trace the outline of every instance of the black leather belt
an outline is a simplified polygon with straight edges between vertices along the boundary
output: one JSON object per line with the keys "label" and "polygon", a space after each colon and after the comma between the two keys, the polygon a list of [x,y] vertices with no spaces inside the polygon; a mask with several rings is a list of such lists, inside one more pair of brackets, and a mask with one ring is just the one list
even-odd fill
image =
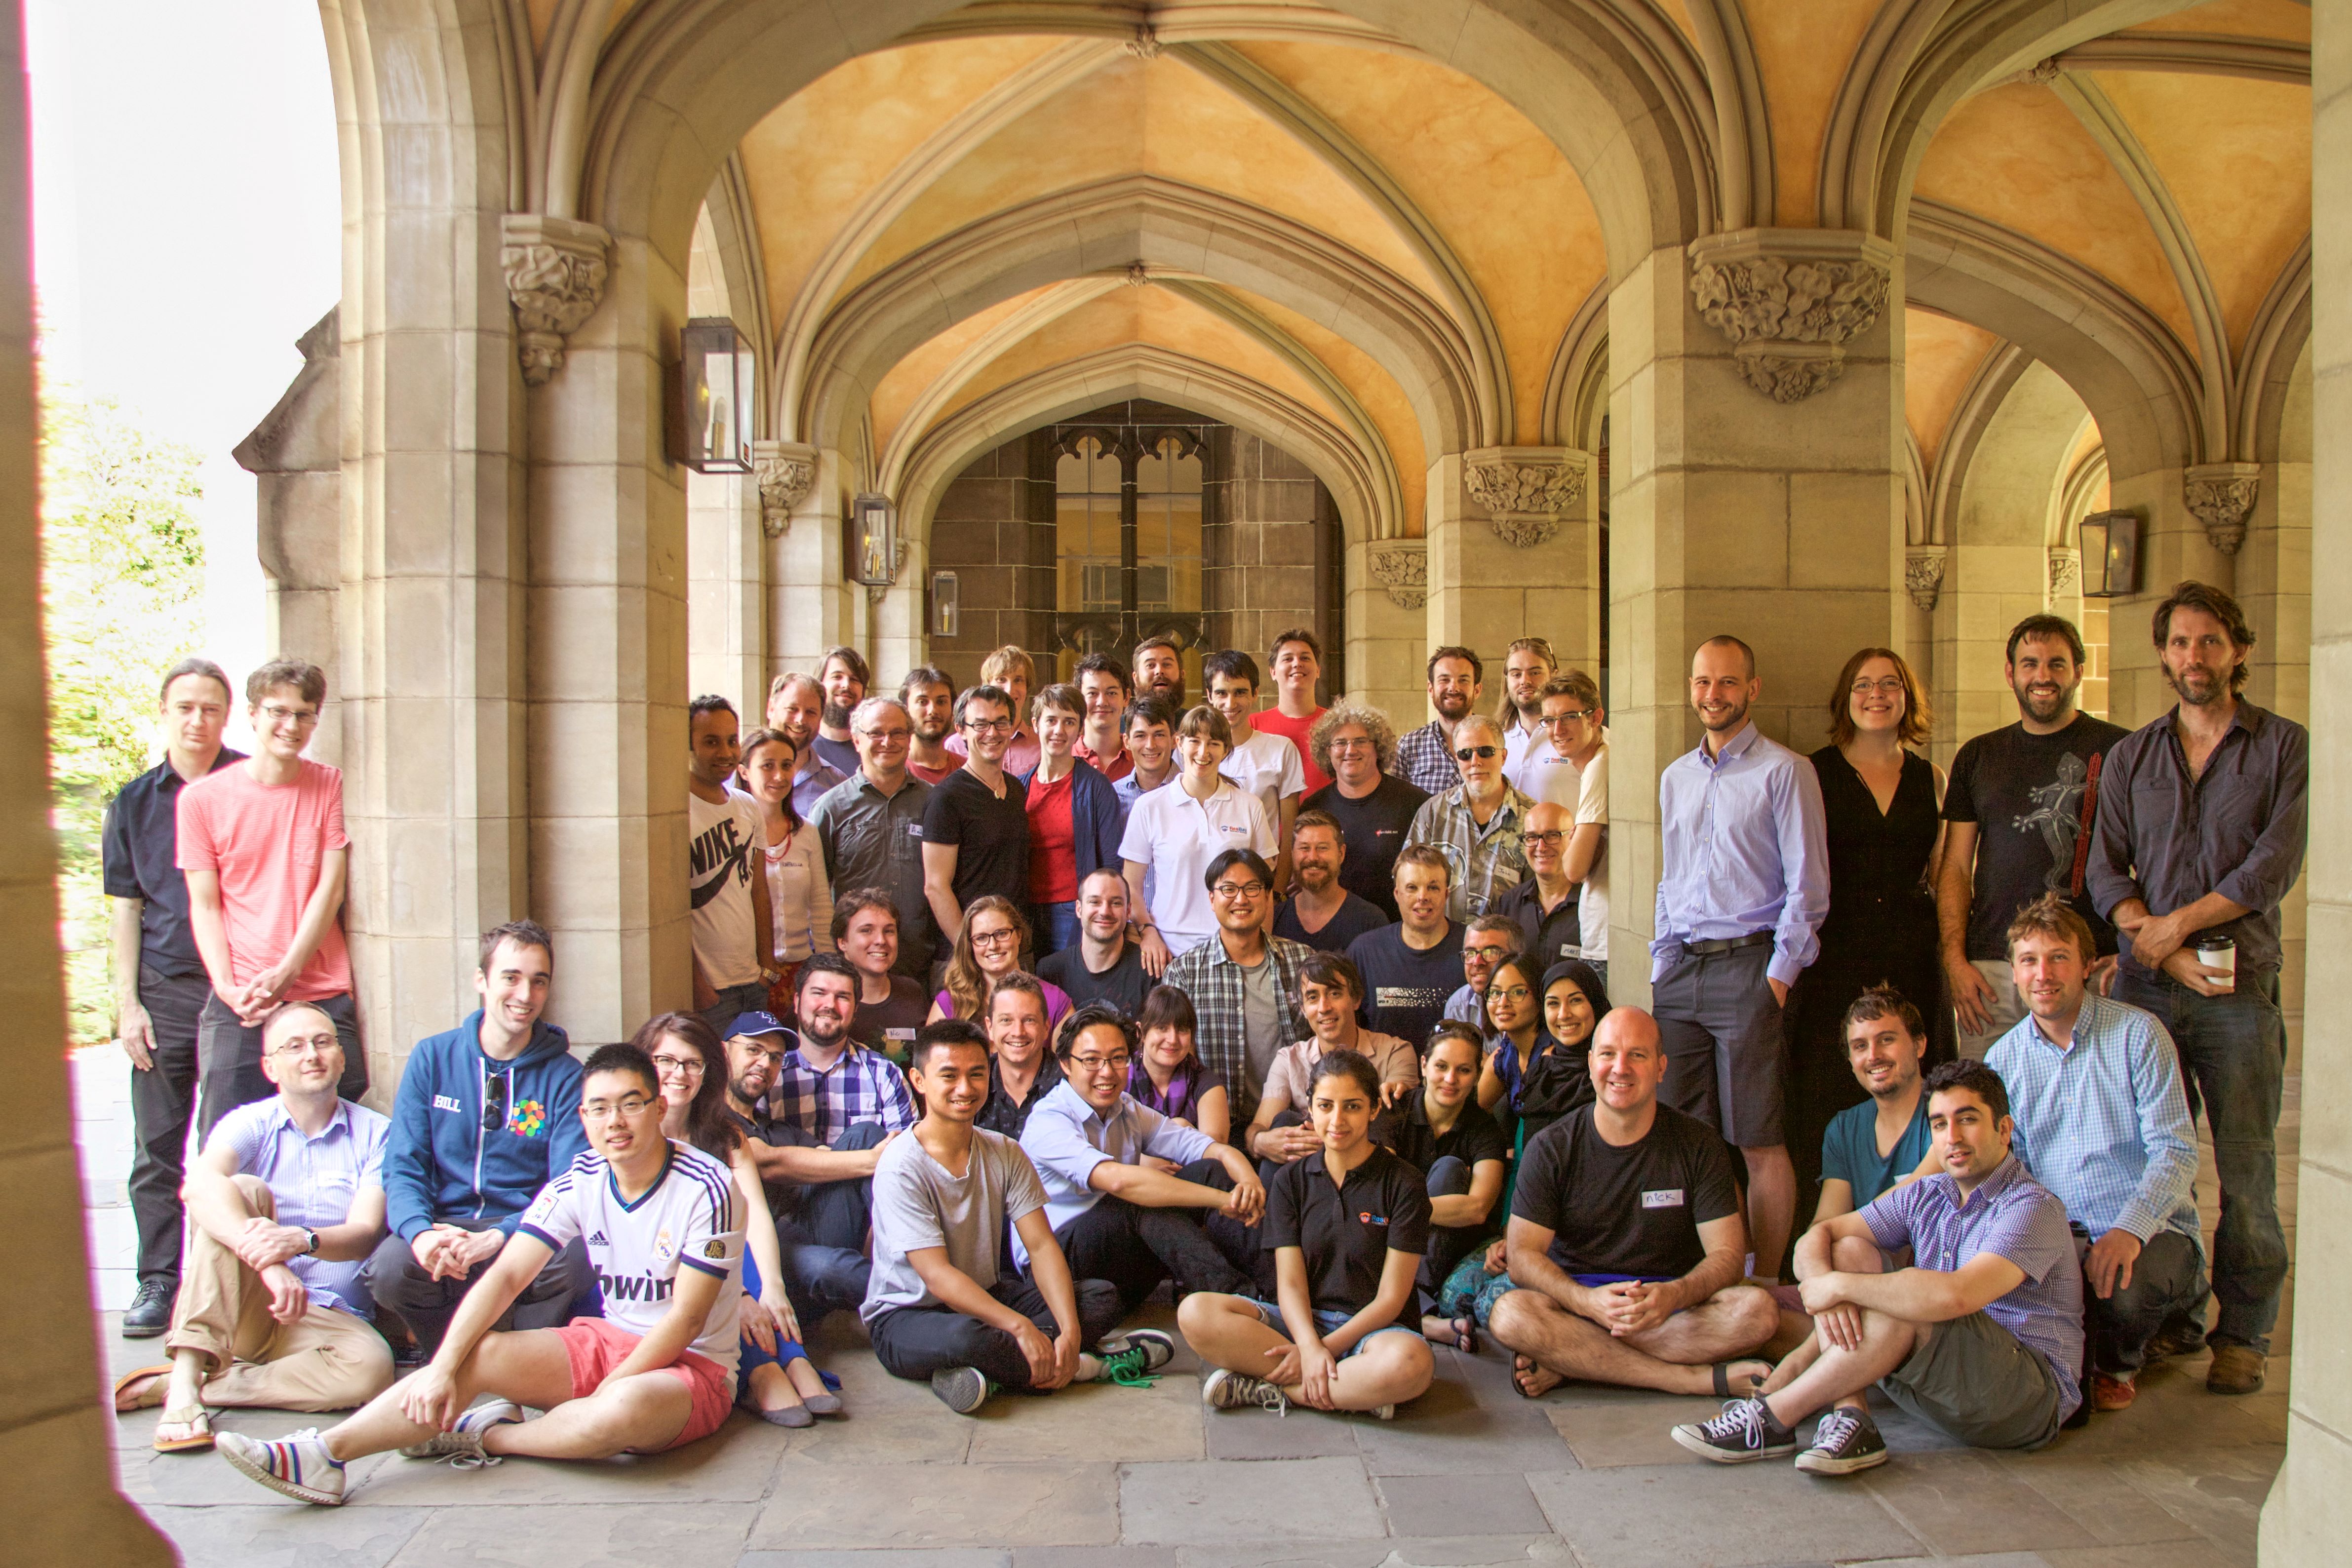
{"label": "black leather belt", "polygon": [[1737,938],[1710,940],[1696,942],[1685,942],[1682,945],[1685,953],[1694,956],[1711,956],[1772,942],[1775,933],[1770,931],[1759,931]]}

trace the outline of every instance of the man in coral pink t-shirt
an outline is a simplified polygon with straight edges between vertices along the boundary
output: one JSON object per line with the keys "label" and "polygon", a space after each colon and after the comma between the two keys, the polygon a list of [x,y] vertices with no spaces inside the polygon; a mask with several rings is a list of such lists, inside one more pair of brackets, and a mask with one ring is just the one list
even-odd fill
{"label": "man in coral pink t-shirt", "polygon": [[1279,735],[1290,741],[1299,752],[1305,780],[1303,795],[1312,795],[1333,781],[1314,761],[1310,742],[1312,729],[1327,710],[1316,704],[1316,689],[1321,676],[1319,643],[1311,631],[1299,626],[1282,631],[1274,641],[1270,668],[1277,696],[1276,705],[1255,715],[1250,721],[1256,731]]}
{"label": "man in coral pink t-shirt", "polygon": [[355,1101],[365,1092],[369,1074],[357,1034],[350,964],[339,918],[346,885],[349,841],[343,825],[341,772],[301,756],[320,718],[325,689],[324,672],[299,660],[275,660],[256,668],[246,686],[256,745],[252,757],[186,785],[177,802],[177,860],[188,886],[192,931],[213,986],[199,1020],[200,1139],[228,1110],[275,1092],[260,1068],[261,1017],[280,1000],[313,1001],[333,1021],[345,1050],[340,1097]]}

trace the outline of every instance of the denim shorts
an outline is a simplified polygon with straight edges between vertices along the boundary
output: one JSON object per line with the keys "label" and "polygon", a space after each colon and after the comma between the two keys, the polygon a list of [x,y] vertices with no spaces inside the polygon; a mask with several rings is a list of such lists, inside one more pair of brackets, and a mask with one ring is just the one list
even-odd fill
{"label": "denim shorts", "polygon": [[[1287,1326],[1278,1305],[1260,1299],[1243,1297],[1255,1310],[1267,1326],[1288,1338]],[[1389,1332],[1411,1333],[1417,1339],[1423,1337],[1418,1330],[1401,1324],[1392,1323],[1370,1330],[1336,1359],[1344,1360],[1362,1351],[1375,1336]],[[1351,1320],[1355,1313],[1335,1310],[1315,1309],[1315,1314],[1319,1332],[1327,1334],[1335,1331]]]}

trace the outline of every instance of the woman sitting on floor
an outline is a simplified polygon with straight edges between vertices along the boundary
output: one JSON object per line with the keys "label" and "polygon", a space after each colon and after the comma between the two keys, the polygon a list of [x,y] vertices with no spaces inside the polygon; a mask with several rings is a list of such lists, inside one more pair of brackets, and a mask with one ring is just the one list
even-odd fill
{"label": "woman sitting on floor", "polygon": [[1193,1127],[1219,1143],[1228,1142],[1231,1127],[1229,1091],[1222,1075],[1201,1060],[1196,1050],[1197,1016],[1189,995],[1180,988],[1164,984],[1152,987],[1136,1018],[1143,1047],[1131,1069],[1127,1091],[1139,1105]]}

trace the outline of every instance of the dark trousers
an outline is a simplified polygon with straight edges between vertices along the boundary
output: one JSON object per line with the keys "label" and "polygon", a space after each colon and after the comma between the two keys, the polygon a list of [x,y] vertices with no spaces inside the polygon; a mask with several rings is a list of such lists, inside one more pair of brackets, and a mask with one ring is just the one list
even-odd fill
{"label": "dark trousers", "polygon": [[[883,1313],[867,1325],[876,1357],[888,1372],[902,1378],[925,1380],[942,1369],[972,1366],[1002,1388],[1025,1389],[1030,1385],[1029,1364],[1012,1334],[942,1305],[896,1308]],[[1074,1281],[1083,1344],[1090,1349],[1118,1324],[1123,1315],[1117,1289],[1102,1279],[1080,1278]],[[1006,1276],[989,1287],[989,1293],[998,1301],[1030,1319],[1050,1341],[1061,1331],[1045,1300],[1030,1280],[1017,1274]]]}
{"label": "dark trousers", "polygon": [[[1182,1290],[1255,1294],[1255,1273],[1260,1256],[1257,1230],[1214,1211],[1143,1206],[1107,1194],[1087,1211],[1055,1232],[1076,1279],[1108,1281],[1118,1292],[1122,1316],[1132,1312],[1162,1279],[1172,1279]],[[1177,1179],[1230,1191],[1234,1181],[1220,1162],[1206,1157],[1174,1173]]]}
{"label": "dark trousers", "polygon": [[205,974],[173,979],[142,963],[138,994],[151,1022],[151,1068],[131,1068],[130,1098],[134,1131],[134,1155],[127,1187],[138,1235],[138,1277],[141,1284],[157,1283],[177,1287],[184,1238],[181,1190],[184,1178],[185,1146],[197,1091],[199,1021],[212,987]]}
{"label": "dark trousers", "polygon": [[1724,952],[1697,955],[1686,952],[1673,959],[1654,987],[1654,1009],[1667,1062],[1660,1101],[1718,1128],[1728,1142],[1744,1150],[1783,1146],[1783,1012],[1768,984],[1767,969],[1775,950],[1768,942]]}
{"label": "dark trousers", "polygon": [[[238,1106],[271,1097],[278,1091],[261,1070],[262,1030],[257,1026],[247,1026],[222,998],[208,986],[198,1023],[201,1095],[198,1111],[200,1145],[223,1115]],[[353,998],[348,992],[314,1002],[332,1021],[344,1051],[345,1064],[338,1092],[342,1099],[357,1101],[369,1088],[369,1069],[357,1030]]]}
{"label": "dark trousers", "polygon": [[[1433,1296],[1461,1260],[1496,1233],[1497,1227],[1491,1222],[1478,1225],[1453,1227],[1433,1225],[1417,1279],[1421,1288]],[[1472,1187],[1472,1171],[1460,1158],[1447,1154],[1433,1161],[1426,1175],[1426,1191],[1431,1197],[1466,1195]]]}
{"label": "dark trousers", "polygon": [[[497,1255],[477,1265],[463,1280],[431,1278],[417,1262],[408,1242],[389,1233],[371,1256],[364,1268],[364,1280],[379,1306],[391,1308],[408,1325],[427,1358],[437,1352],[464,1298],[497,1260]],[[595,1281],[583,1242],[576,1237],[554,1255],[493,1326],[499,1331],[554,1328],[571,1321],[575,1298],[585,1296]],[[476,1232],[495,1227],[497,1221],[452,1219],[441,1222]]]}
{"label": "dark trousers", "polygon": [[[2086,1278],[2084,1287],[2086,1351],[2090,1370],[2127,1378],[2144,1367],[2147,1344],[2169,1321],[2200,1314],[2208,1289],[2202,1257],[2197,1243],[2179,1232],[2164,1231],[2148,1239],[2134,1264],[2130,1286],[2117,1288],[2104,1300],[2096,1295]],[[2078,1252],[2087,1253],[2091,1238],[2078,1233]]]}
{"label": "dark trousers", "polygon": [[2218,1321],[2209,1339],[2217,1345],[2239,1345],[2266,1354],[2279,1310],[2289,1257],[2276,1205],[2275,1127],[2280,1114],[2286,1042],[2275,974],[2240,973],[2234,993],[2205,998],[2168,977],[2147,978],[2126,970],[2116,988],[2116,998],[2150,1011],[2165,1025],[2179,1048],[2192,1120],[2202,1109],[2214,1146],[2221,1197],[2212,1264],[2212,1293],[2219,1303]]}
{"label": "dark trousers", "polygon": [[764,981],[755,980],[740,985],[718,988],[713,1005],[700,1011],[699,1016],[723,1041],[728,1037],[735,1021],[742,1012],[766,1009],[769,1005],[769,989]]}
{"label": "dark trousers", "polygon": [[[870,1224],[871,1178],[853,1178],[792,1188],[792,1201],[775,1217],[785,1289],[804,1331],[812,1333],[827,1314],[837,1310],[856,1310],[864,1300],[871,1271],[866,1249]],[[878,1145],[887,1134],[878,1123],[859,1123],[845,1129],[830,1146],[837,1150],[866,1150]],[[820,1147],[813,1137],[804,1137],[801,1146]],[[790,1135],[790,1129],[778,1129],[779,1138]]]}

